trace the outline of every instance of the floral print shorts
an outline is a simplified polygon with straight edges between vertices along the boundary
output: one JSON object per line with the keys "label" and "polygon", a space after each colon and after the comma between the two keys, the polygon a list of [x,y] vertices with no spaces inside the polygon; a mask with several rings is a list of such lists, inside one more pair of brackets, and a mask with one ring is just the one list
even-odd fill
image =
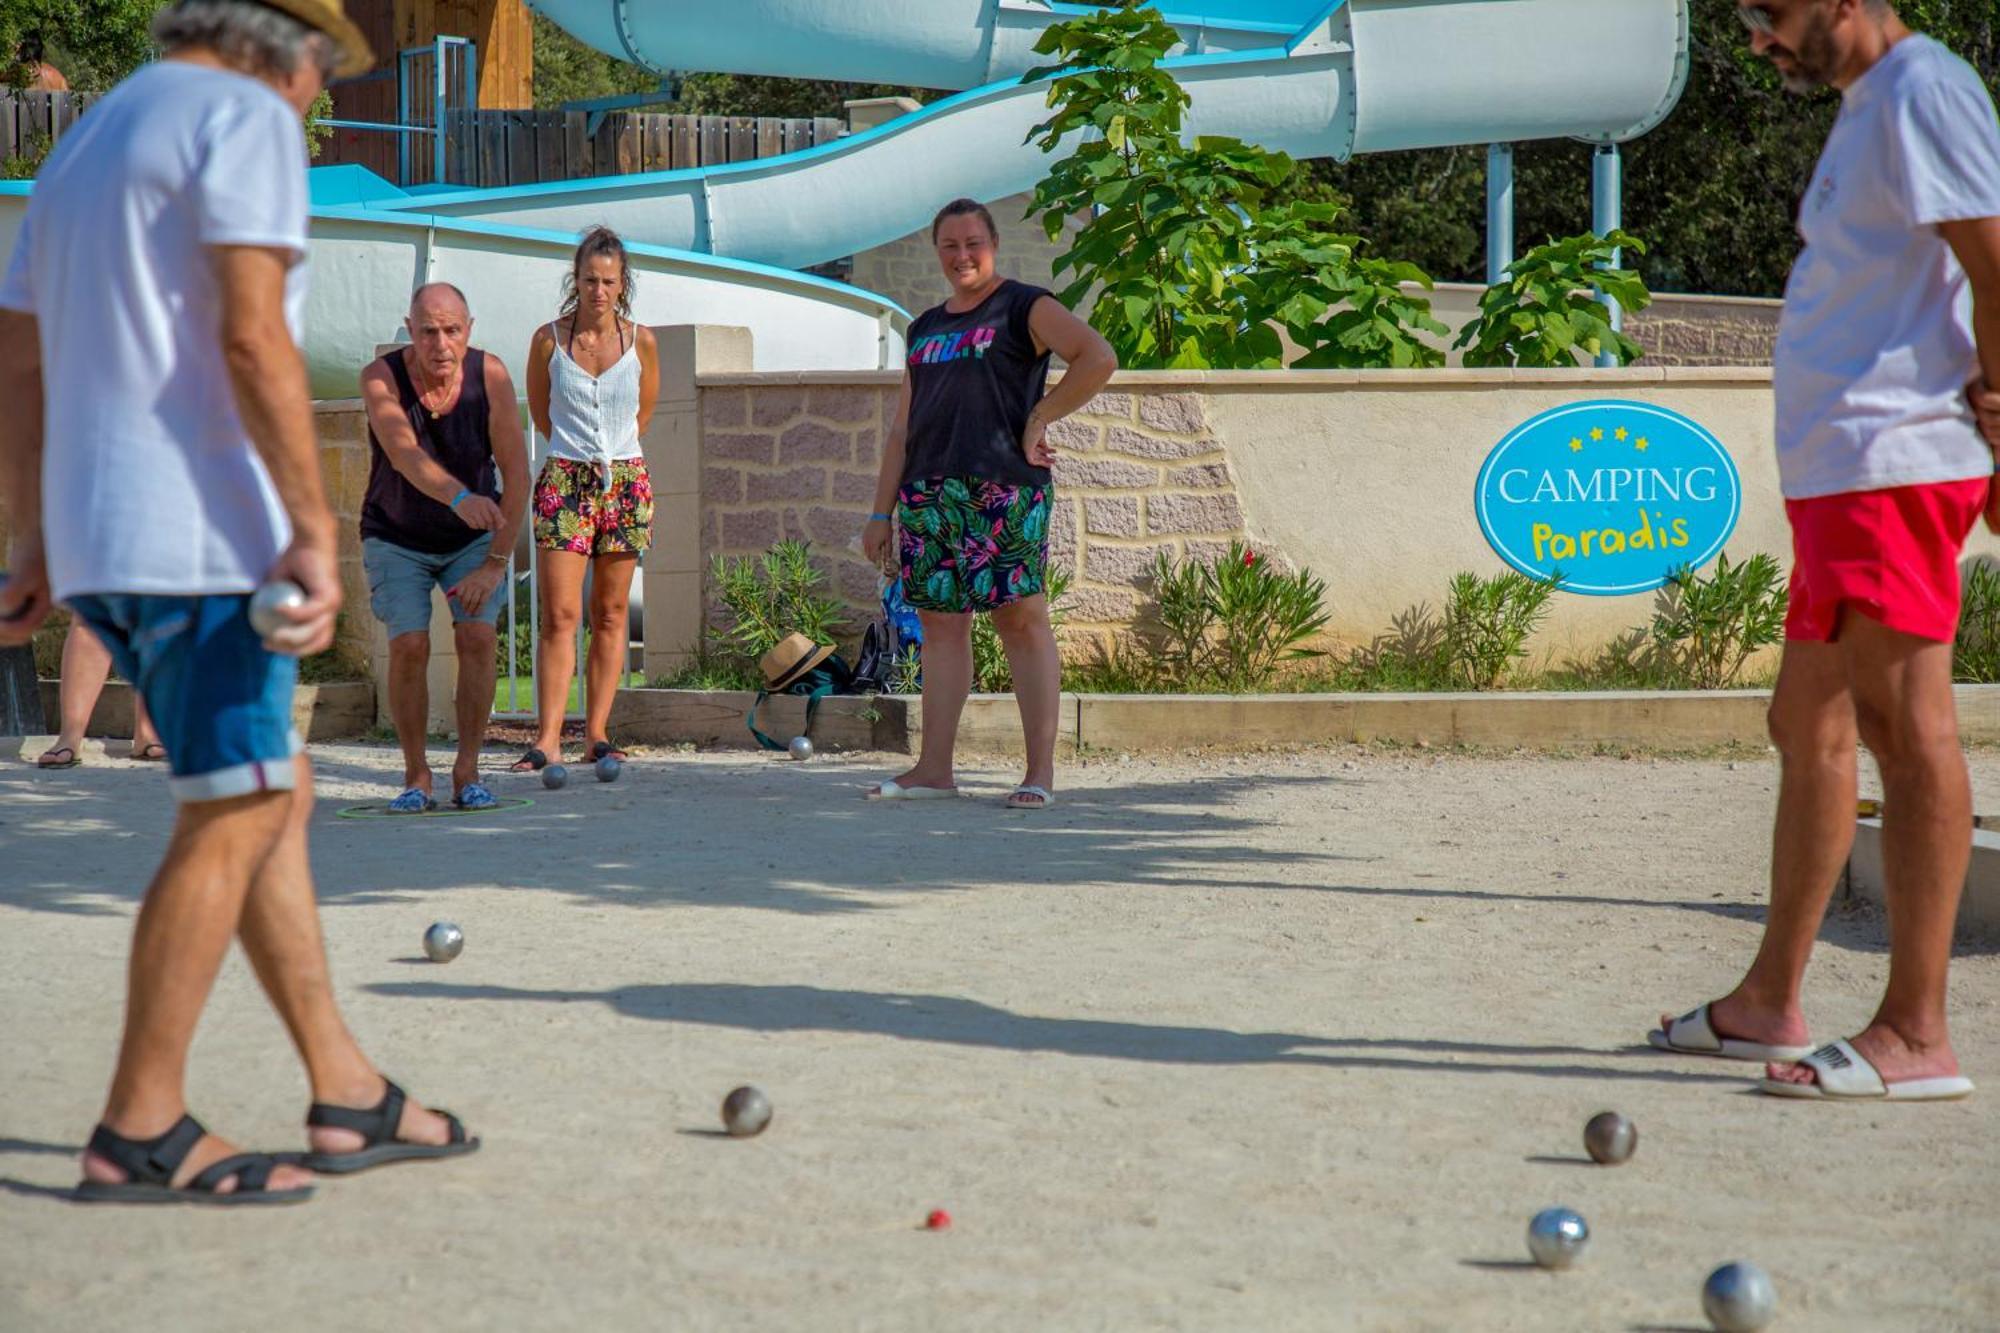
{"label": "floral print shorts", "polygon": [[544,462],[533,496],[533,540],[539,548],[591,556],[644,553],[651,543],[654,508],[653,494],[646,465],[639,458],[611,463],[609,487],[598,465],[552,456]]}
{"label": "floral print shorts", "polygon": [[952,477],[912,480],[898,491],[899,556],[905,599],[918,610],[958,614],[992,610],[1045,590],[1051,491],[1047,486],[1019,485]]}

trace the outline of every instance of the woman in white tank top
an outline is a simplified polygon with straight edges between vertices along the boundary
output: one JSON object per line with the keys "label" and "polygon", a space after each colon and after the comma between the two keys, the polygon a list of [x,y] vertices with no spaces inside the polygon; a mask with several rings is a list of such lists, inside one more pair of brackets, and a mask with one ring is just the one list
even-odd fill
{"label": "woman in white tank top", "polygon": [[659,375],[653,333],[629,320],[632,285],[624,247],[616,234],[601,226],[587,233],[577,249],[559,318],[538,330],[530,347],[528,380],[531,417],[549,447],[533,499],[534,539],[539,550],[538,729],[536,744],[512,767],[528,772],[560,759],[560,738],[574,666],[575,631],[582,618],[585,571],[591,571],[590,644],[585,674],[586,749],[591,759],[622,754],[608,738],[608,718],[627,663],[629,590],[640,558],[652,541],[653,495],[640,441],[656,403]]}

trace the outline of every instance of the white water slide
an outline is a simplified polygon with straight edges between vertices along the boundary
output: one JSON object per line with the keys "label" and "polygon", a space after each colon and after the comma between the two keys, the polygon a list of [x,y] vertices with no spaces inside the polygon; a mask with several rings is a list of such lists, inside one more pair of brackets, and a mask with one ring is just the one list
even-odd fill
{"label": "white water slide", "polygon": [[[789,268],[837,259],[908,235],[953,196],[992,200],[1031,188],[1047,171],[1047,158],[1025,138],[1046,112],[1046,86],[1019,77],[1039,62],[1031,47],[1045,26],[1092,7],[1031,0],[533,0],[540,12],[600,50],[653,67],[971,88],[869,131],[785,156],[715,167],[500,189],[431,193],[383,203],[385,208],[570,233],[600,221],[646,243]],[[1191,95],[1188,133],[1233,136],[1301,158],[1563,137],[1619,143],[1652,129],[1677,101],[1686,73],[1689,0],[1164,0],[1187,45],[1171,64]]]}

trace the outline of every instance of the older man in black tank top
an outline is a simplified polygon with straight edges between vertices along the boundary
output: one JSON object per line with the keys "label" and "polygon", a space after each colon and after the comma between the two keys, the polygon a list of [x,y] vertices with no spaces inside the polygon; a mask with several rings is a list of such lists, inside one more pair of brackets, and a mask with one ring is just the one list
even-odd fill
{"label": "older man in black tank top", "polygon": [[458,664],[455,713],[460,737],[451,786],[453,803],[470,810],[490,806],[495,798],[478,780],[477,762],[491,709],[495,679],[495,621],[507,591],[502,585],[528,497],[527,457],[513,384],[500,358],[469,346],[473,321],[464,295],[447,282],[419,287],[405,322],[413,342],[369,364],[360,381],[369,424],[371,466],[360,526],[373,612],[390,636],[389,701],[405,762],[404,789],[390,804],[398,813],[421,813],[436,806],[426,748],[432,589],[443,588],[452,612]]}

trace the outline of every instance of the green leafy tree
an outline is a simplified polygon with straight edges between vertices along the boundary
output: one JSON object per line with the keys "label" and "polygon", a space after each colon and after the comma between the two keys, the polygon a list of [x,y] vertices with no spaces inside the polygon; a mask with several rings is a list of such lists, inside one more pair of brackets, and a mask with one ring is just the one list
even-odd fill
{"label": "green leafy tree", "polygon": [[1514,262],[1501,282],[1490,286],[1480,300],[1480,313],[1463,328],[1454,346],[1465,349],[1464,364],[1474,367],[1512,366],[1561,367],[1578,365],[1579,358],[1607,353],[1621,366],[1644,355],[1638,344],[1610,326],[1608,309],[1596,297],[1608,297],[1628,313],[1645,307],[1652,299],[1636,271],[1609,267],[1620,248],[1644,254],[1644,242],[1620,229],[1603,238],[1589,232],[1532,249]]}
{"label": "green leafy tree", "polygon": [[1182,132],[1189,95],[1159,62],[1180,36],[1152,7],[1098,11],[1048,28],[1035,49],[1057,59],[1026,76],[1049,79],[1050,116],[1029,135],[1048,154],[1074,147],[1055,161],[1032,199],[1051,241],[1063,237],[1068,218],[1085,217],[1054,271],[1072,276],[1059,298],[1073,306],[1094,290],[1090,319],[1129,367],[1268,368],[1284,363],[1284,331],[1304,352],[1302,366],[1412,366],[1441,364],[1442,355],[1417,334],[1449,332],[1431,317],[1427,300],[1404,293],[1401,283],[1430,284],[1420,269],[1361,255],[1361,238],[1332,230],[1339,207],[1320,190],[1296,191],[1297,168],[1289,157],[1224,137],[1202,136],[1185,144]]}
{"label": "green leafy tree", "polygon": [[62,72],[75,92],[103,92],[152,57],[150,23],[163,0],[0,0],[0,65],[4,66],[5,82],[18,88],[32,78],[34,71],[17,58],[24,42],[40,42],[44,60]]}

